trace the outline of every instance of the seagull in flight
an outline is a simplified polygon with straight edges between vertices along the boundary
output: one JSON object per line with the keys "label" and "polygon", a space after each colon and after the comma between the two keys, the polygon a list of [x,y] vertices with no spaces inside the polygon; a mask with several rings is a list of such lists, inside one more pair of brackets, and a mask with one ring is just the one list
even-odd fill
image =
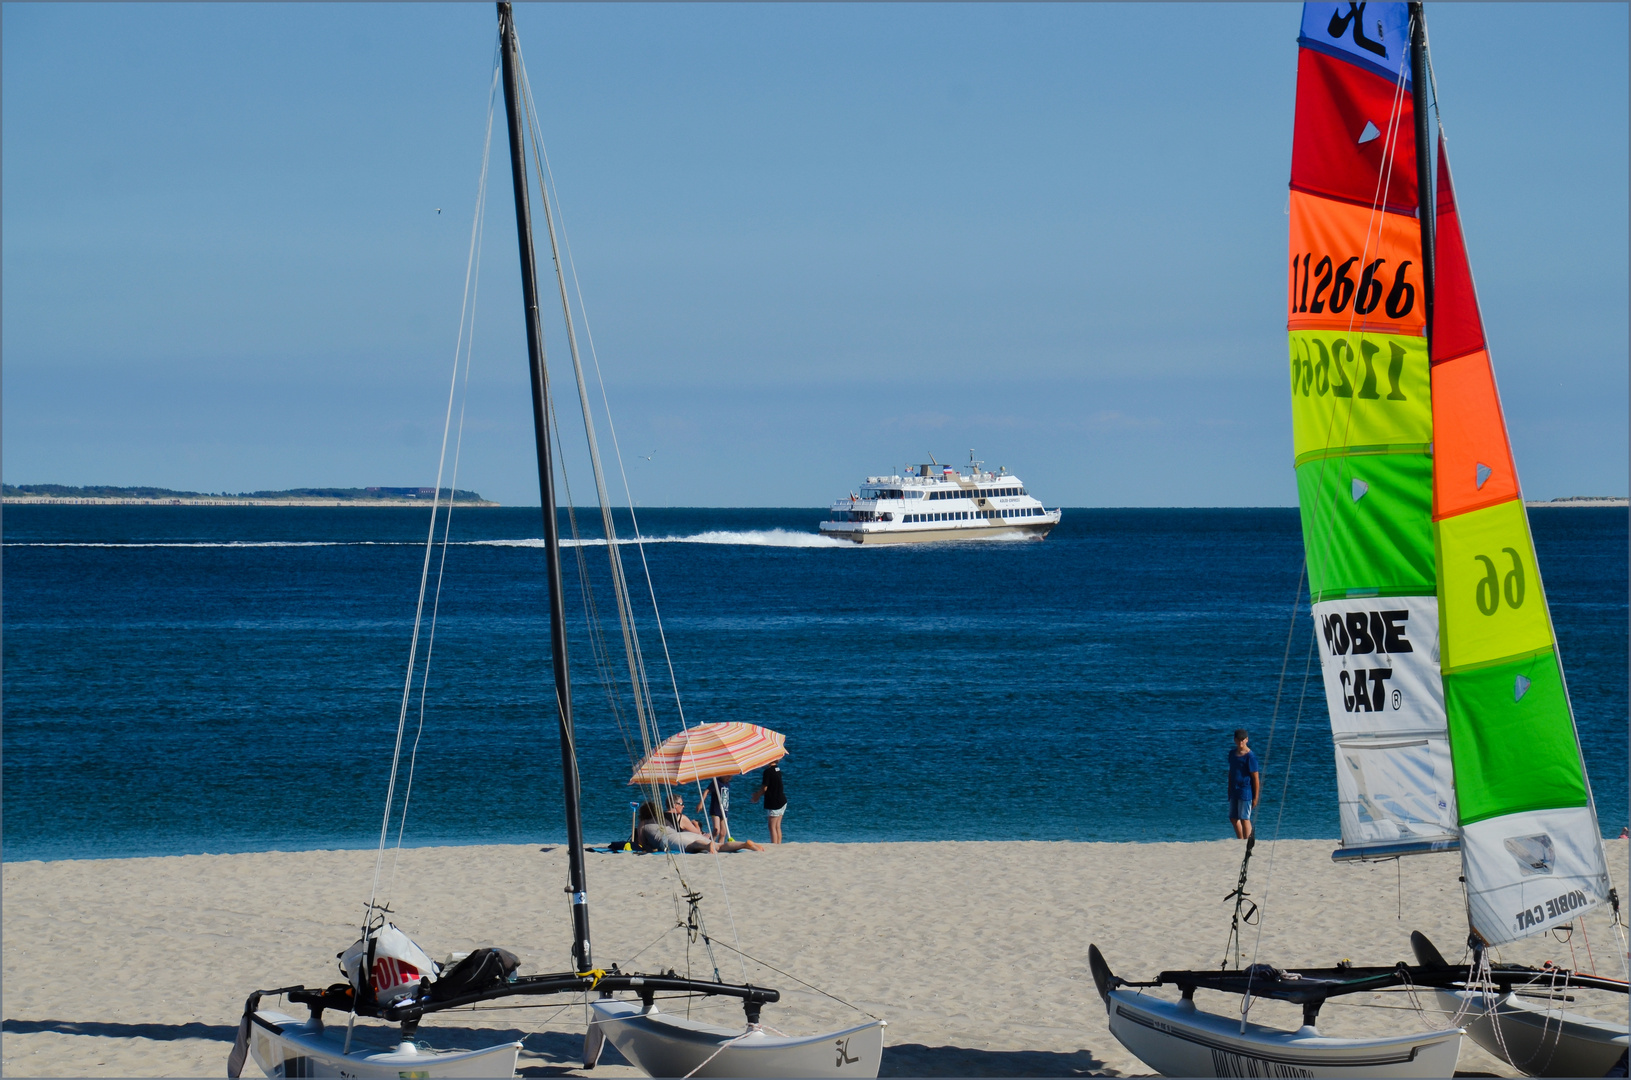
{"label": "seagull in flight", "polygon": [[651,454],[645,455],[636,455],[643,457],[644,460],[651,461],[657,451],[655,449]]}
{"label": "seagull in flight", "polygon": [[441,208],[435,208],[435,212],[439,215],[443,212]]}

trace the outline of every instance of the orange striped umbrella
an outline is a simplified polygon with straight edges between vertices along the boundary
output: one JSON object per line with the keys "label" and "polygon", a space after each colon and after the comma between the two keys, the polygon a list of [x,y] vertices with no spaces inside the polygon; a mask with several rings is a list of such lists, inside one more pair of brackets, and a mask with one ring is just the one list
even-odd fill
{"label": "orange striped umbrella", "polygon": [[739,775],[775,762],[787,754],[784,735],[756,725],[737,722],[703,724],[678,733],[666,740],[640,764],[631,779],[630,784],[652,783],[687,784],[700,780]]}

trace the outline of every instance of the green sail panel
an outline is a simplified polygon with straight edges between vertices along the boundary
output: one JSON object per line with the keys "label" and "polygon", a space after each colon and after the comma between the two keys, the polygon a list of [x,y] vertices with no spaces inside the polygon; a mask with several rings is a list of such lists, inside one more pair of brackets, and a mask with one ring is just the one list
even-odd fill
{"label": "green sail panel", "polygon": [[1436,593],[1434,541],[1431,518],[1432,460],[1424,446],[1343,451],[1313,456],[1296,468],[1305,549],[1312,602],[1354,596],[1429,596]]}
{"label": "green sail panel", "polygon": [[1587,806],[1588,794],[1555,652],[1550,649],[1527,658],[1442,676],[1460,820],[1463,826],[1498,816],[1546,809]]}

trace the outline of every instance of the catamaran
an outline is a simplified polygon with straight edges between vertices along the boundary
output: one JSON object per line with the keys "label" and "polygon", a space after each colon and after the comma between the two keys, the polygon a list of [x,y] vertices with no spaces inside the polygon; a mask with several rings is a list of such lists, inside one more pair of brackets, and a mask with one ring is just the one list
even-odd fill
{"label": "catamaran", "polygon": [[[1625,1052],[1626,1025],[1562,1012],[1564,1003],[1583,989],[1625,993],[1623,980],[1491,963],[1489,948],[1570,925],[1601,904],[1617,906],[1493,375],[1455,202],[1420,3],[1304,4],[1290,192],[1290,272],[1286,297],[1295,460],[1310,598],[1337,764],[1341,863],[1459,850],[1473,957],[1453,968],[1418,934],[1415,966],[1169,971],[1140,984],[1116,978],[1095,948],[1089,956],[1116,1037],[1150,1066],[1170,1075],[1449,1076],[1464,1028],[1484,1047],[1522,1070],[1548,1075],[1601,1074]],[[1330,1040],[1316,1030],[1319,1006],[1330,997],[1408,985],[1433,988],[1447,1012],[1443,1030],[1381,1040]],[[1302,1003],[1304,1027],[1287,1033],[1201,1012],[1192,1003],[1196,987]],[[1134,991],[1178,986],[1178,1004]]]}
{"label": "catamaran", "polygon": [[[559,736],[567,846],[571,968],[563,972],[521,975],[516,954],[488,946],[437,963],[386,917],[391,910],[379,893],[383,862],[419,648],[420,619],[417,614],[375,875],[359,939],[339,956],[345,980],[325,987],[288,986],[249,995],[228,1062],[228,1076],[239,1077],[250,1058],[270,1077],[513,1077],[522,1043],[510,1040],[479,1049],[439,1048],[418,1038],[425,1017],[509,998],[578,997],[588,1017],[582,1064],[593,1069],[608,1040],[639,1068],[657,1076],[876,1077],[881,1065],[883,1020],[874,1017],[842,1030],[804,1036],[786,1035],[761,1024],[762,1009],[780,1000],[779,991],[745,982],[711,981],[665,972],[623,972],[615,964],[597,968],[591,950],[587,885],[566,632],[560,532],[552,455],[556,431],[544,350],[526,151],[532,149],[597,491],[641,738],[648,753],[659,741],[593,427],[541,146],[510,4],[498,3],[499,37],[493,91],[502,82],[508,126],[548,588],[554,710]],[[744,1009],[742,1027],[696,1020],[685,1010],[660,1007],[699,998],[736,999]],[[441,500],[436,498],[426,546],[418,612],[423,613]],[[712,954],[696,891],[685,888],[690,928]],[[477,266],[487,173],[485,157],[471,242],[470,266]],[[261,1004],[275,995],[309,1010],[304,1020]],[[381,1045],[378,1027],[358,1030],[357,1018],[382,1019],[400,1030]],[[468,376],[469,344],[462,324],[459,337]],[[650,790],[653,805],[666,805],[667,790]],[[604,648],[596,648],[597,665],[610,667]],[[466,312],[474,310],[467,274]],[[490,146],[493,111],[490,102],[487,133]]]}
{"label": "catamaran", "polygon": [[986,470],[971,450],[967,472],[933,461],[910,467],[902,474],[867,477],[857,492],[832,504],[829,518],[818,526],[823,535],[860,544],[896,544],[972,539],[1027,538],[1043,540],[1062,518],[1062,509],[1049,510],[1029,492],[1020,478],[1001,467],[994,473]]}

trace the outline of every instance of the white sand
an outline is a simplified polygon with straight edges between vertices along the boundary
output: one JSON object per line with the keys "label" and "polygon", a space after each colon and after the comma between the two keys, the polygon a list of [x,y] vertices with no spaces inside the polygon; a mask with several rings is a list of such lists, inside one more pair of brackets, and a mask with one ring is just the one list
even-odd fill
{"label": "white sand", "polygon": [[[1095,941],[1118,974],[1138,980],[1165,968],[1215,967],[1223,957],[1240,844],[1000,843],[795,844],[757,854],[679,859],[715,937],[734,944],[721,870],[743,950],[888,1020],[883,1075],[1056,1075],[1148,1072],[1111,1037],[1085,959]],[[244,999],[252,989],[338,981],[334,955],[354,940],[374,868],[372,852],[333,851],[12,864],[3,867],[3,1071],[10,1076],[221,1075]],[[1426,931],[1453,961],[1465,936],[1455,856],[1428,856],[1373,866],[1335,866],[1329,842],[1287,842],[1258,849],[1250,892],[1265,907],[1261,945],[1250,929],[1246,954],[1280,966],[1407,961],[1411,929]],[[522,956],[523,971],[564,970],[569,964],[563,849],[497,846],[406,850],[389,895],[397,923],[436,957],[481,944],[499,944]],[[705,951],[676,929],[675,875],[661,856],[591,856],[588,865],[596,962],[645,969],[711,974]],[[420,1029],[423,1040],[465,1047],[525,1035],[524,1075],[571,1073],[581,1043],[582,1008],[551,1006],[433,1017]],[[765,1021],[791,1033],[815,1032],[852,1021],[858,1014],[750,962],[745,977],[784,990],[783,1004],[766,1009]],[[1402,1032],[1423,1025],[1400,994],[1376,998],[1392,1009],[1327,1004],[1320,1025],[1331,1034]],[[1590,968],[1579,935],[1571,944],[1541,937],[1504,950],[1507,959]],[[1606,918],[1589,925],[1597,970],[1619,974]],[[1511,1075],[1468,1040],[1459,1069]],[[1253,1009],[1256,1021],[1295,1020],[1288,1007],[1270,1001]],[[1616,881],[1626,882],[1627,843],[1609,844]],[[636,1075],[609,1048],[597,1075]],[[740,980],[743,964],[721,947],[720,973]],[[1201,992],[1203,1008],[1236,1009],[1240,1000]],[[740,1007],[727,1003],[707,1007],[734,1023]]]}

